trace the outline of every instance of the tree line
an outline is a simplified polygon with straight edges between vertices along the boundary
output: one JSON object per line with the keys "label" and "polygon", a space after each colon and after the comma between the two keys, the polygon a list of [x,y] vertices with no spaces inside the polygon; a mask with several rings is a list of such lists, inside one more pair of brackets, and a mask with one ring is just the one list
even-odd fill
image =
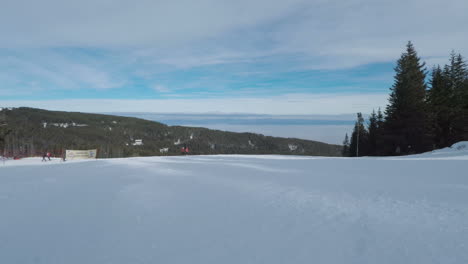
{"label": "tree line", "polygon": [[454,52],[450,54],[449,63],[441,67],[440,65],[434,66],[429,73],[416,51],[413,44],[409,41],[405,51],[398,60],[395,69],[394,84],[390,89],[389,102],[383,113],[380,109],[371,113],[366,124],[362,114],[358,112],[357,119],[351,137],[346,134],[343,144],[343,155],[352,157],[359,156],[376,156],[403,155],[419,153],[449,146],[460,141],[468,140],[468,71],[467,64],[462,55]]}
{"label": "tree line", "polygon": [[[211,154],[273,154],[294,155],[341,156],[341,146],[306,140],[290,138],[279,138],[250,133],[237,133],[193,127],[175,126],[170,126],[157,122],[135,118],[106,115],[81,113],[49,111],[22,107],[23,108],[5,109],[0,112],[0,156],[11,157],[22,157],[39,156],[46,152],[50,152],[54,156],[62,156],[64,149],[98,149],[98,158],[113,158],[139,156],[174,155],[181,155],[181,147],[185,146],[190,149],[190,154],[198,155]],[[134,145],[135,140],[142,140],[143,145]],[[160,150],[166,148],[165,153]]]}
{"label": "tree line", "polygon": [[[0,150],[3,150],[4,148],[5,142],[5,138],[11,131],[7,126],[6,118],[4,112],[0,110]],[[2,153],[1,151],[0,156],[2,156],[3,152]]]}

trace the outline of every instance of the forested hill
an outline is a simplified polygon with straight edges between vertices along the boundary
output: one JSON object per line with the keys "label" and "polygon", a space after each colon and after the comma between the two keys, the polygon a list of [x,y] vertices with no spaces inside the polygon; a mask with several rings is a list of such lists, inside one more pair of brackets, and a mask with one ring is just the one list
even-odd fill
{"label": "forested hill", "polygon": [[[164,155],[180,155],[182,146],[186,145],[190,150],[190,154],[272,154],[330,156],[341,156],[342,147],[314,141],[289,138],[279,138],[250,133],[236,133],[202,128],[175,126],[168,126],[161,123],[135,118],[96,114],[51,111],[29,108],[1,109],[0,116],[4,120],[2,128],[4,136],[0,148],[7,156],[29,156],[38,155],[45,151],[50,151],[55,155],[60,155],[64,149],[88,149],[99,148],[98,157],[103,158]],[[139,145],[139,140],[143,142]],[[167,148],[167,153],[163,150]]]}

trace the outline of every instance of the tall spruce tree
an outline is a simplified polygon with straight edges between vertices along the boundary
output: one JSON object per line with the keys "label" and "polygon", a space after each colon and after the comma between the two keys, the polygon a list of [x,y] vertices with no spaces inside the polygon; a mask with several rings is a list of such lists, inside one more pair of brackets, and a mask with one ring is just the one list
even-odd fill
{"label": "tall spruce tree", "polygon": [[380,106],[377,113],[377,123],[379,128],[383,128],[384,120],[385,122],[384,116],[380,108]]}
{"label": "tall spruce tree", "polygon": [[5,138],[6,136],[10,131],[7,126],[6,120],[5,111],[0,110],[0,156],[3,156],[4,154]]}
{"label": "tall spruce tree", "polygon": [[378,118],[376,113],[374,109],[373,111],[369,118],[368,129],[368,155],[374,156],[377,155],[377,147],[378,135],[379,131]]}
{"label": "tall spruce tree", "polygon": [[349,151],[350,147],[350,144],[348,135],[346,132],[345,138],[343,142],[342,156],[343,155],[345,157],[349,157],[350,155]]}
{"label": "tall spruce tree", "polygon": [[461,129],[461,133],[460,138],[464,141],[468,141],[468,70],[466,67],[466,63],[465,65],[465,79],[462,87],[461,98],[461,111],[462,111],[460,120],[458,124]]}
{"label": "tall spruce tree", "polygon": [[454,96],[453,100],[454,104],[453,111],[453,137],[450,142],[453,143],[464,140],[468,140],[468,84],[468,71],[467,66],[461,54],[456,54],[452,52],[450,61],[449,72],[449,83]]}
{"label": "tall spruce tree", "polygon": [[368,132],[365,127],[364,123],[364,119],[361,113],[357,113],[357,118],[351,138],[350,149],[349,147],[350,155],[351,157],[364,156],[368,155]]}
{"label": "tall spruce tree", "polygon": [[392,87],[388,105],[386,109],[385,132],[387,149],[385,154],[405,154],[417,152],[422,152],[430,149],[432,143],[430,138],[428,126],[429,126],[428,119],[426,112],[426,86],[425,79],[426,77],[425,64],[421,63],[416,51],[412,43],[408,42],[406,50],[397,62],[395,69],[394,83]]}
{"label": "tall spruce tree", "polygon": [[434,134],[434,140],[435,147],[440,148],[446,147],[451,144],[450,140],[453,136],[453,121],[454,117],[453,110],[454,105],[453,104],[454,97],[453,90],[449,87],[447,75],[447,69],[445,72],[438,66],[433,68],[431,75],[430,88],[428,91],[427,102],[428,100],[430,118],[432,126],[431,127]]}
{"label": "tall spruce tree", "polygon": [[377,125],[377,129],[375,133],[375,139],[376,143],[375,151],[374,155],[379,156],[384,155],[383,147],[385,143],[384,140],[384,127],[385,119],[383,114],[380,108],[379,108],[377,112],[377,118],[376,116],[377,122],[376,120]]}

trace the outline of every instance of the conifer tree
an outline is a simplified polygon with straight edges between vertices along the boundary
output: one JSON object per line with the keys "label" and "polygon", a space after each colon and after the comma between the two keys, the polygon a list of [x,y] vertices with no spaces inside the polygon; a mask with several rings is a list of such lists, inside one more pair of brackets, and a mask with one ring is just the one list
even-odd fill
{"label": "conifer tree", "polygon": [[361,113],[357,113],[357,118],[351,138],[350,148],[349,149],[351,158],[352,157],[363,156],[368,155],[368,133],[364,125],[364,118],[363,118]]}
{"label": "conifer tree", "polygon": [[382,112],[380,108],[379,107],[377,114],[377,123],[379,128],[383,128],[383,125],[385,120]]}
{"label": "conifer tree", "polygon": [[378,128],[378,121],[376,113],[374,109],[373,111],[369,118],[368,131],[368,155],[369,155],[373,156],[377,154],[377,148]]}
{"label": "conifer tree", "polygon": [[447,76],[448,72],[446,69],[445,73],[439,66],[433,68],[431,75],[430,86],[428,93],[427,102],[428,100],[430,118],[432,126],[432,130],[434,133],[434,141],[435,147],[440,148],[447,147],[450,143],[450,138],[453,138],[453,104],[454,95],[448,84]]}
{"label": "conifer tree", "polygon": [[465,80],[462,87],[461,98],[461,107],[462,111],[460,119],[459,126],[461,130],[461,140],[466,141],[468,140],[468,69],[466,69],[465,74],[466,72]]}
{"label": "conifer tree", "polygon": [[346,132],[345,138],[343,142],[343,145],[342,154],[345,158],[346,157],[350,156],[349,150],[350,148],[350,144],[348,136],[348,135]]}
{"label": "conifer tree", "polygon": [[384,130],[385,119],[383,114],[380,108],[379,108],[377,112],[377,130],[375,134],[376,134],[376,150],[374,155],[384,155],[384,152],[383,147],[385,143]]}
{"label": "conifer tree", "polygon": [[5,138],[8,133],[10,132],[7,127],[6,118],[4,111],[0,110],[0,155],[1,157],[4,153]]}
{"label": "conifer tree", "polygon": [[468,120],[467,122],[468,114],[468,71],[467,66],[461,54],[456,54],[452,52],[450,61],[449,72],[449,83],[454,96],[453,101],[454,105],[453,110],[453,137],[450,142],[453,143],[464,140],[468,140]]}
{"label": "conifer tree", "polygon": [[463,87],[466,77],[467,72],[466,65],[463,58],[460,54],[456,54],[453,50],[450,56],[450,65],[446,66],[448,67],[448,72],[449,84],[454,93],[454,94],[457,97],[456,100],[457,102],[459,97],[463,92]]}
{"label": "conifer tree", "polygon": [[406,154],[416,152],[423,152],[430,149],[431,141],[429,137],[428,122],[426,111],[426,86],[425,81],[426,75],[425,68],[425,64],[421,63],[416,51],[412,43],[408,42],[406,50],[397,62],[395,69],[394,83],[392,87],[388,105],[386,109],[385,132],[386,140],[386,144],[389,148],[386,152],[391,155],[398,154]]}

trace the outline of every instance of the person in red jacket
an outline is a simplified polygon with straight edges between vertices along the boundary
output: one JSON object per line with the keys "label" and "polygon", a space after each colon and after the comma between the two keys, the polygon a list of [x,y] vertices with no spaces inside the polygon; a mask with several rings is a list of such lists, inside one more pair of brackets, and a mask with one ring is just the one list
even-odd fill
{"label": "person in red jacket", "polygon": [[189,149],[184,143],[184,147],[181,148],[181,152],[183,155],[187,155],[189,153]]}
{"label": "person in red jacket", "polygon": [[51,160],[51,153],[49,152],[47,152],[47,157],[50,162]]}

